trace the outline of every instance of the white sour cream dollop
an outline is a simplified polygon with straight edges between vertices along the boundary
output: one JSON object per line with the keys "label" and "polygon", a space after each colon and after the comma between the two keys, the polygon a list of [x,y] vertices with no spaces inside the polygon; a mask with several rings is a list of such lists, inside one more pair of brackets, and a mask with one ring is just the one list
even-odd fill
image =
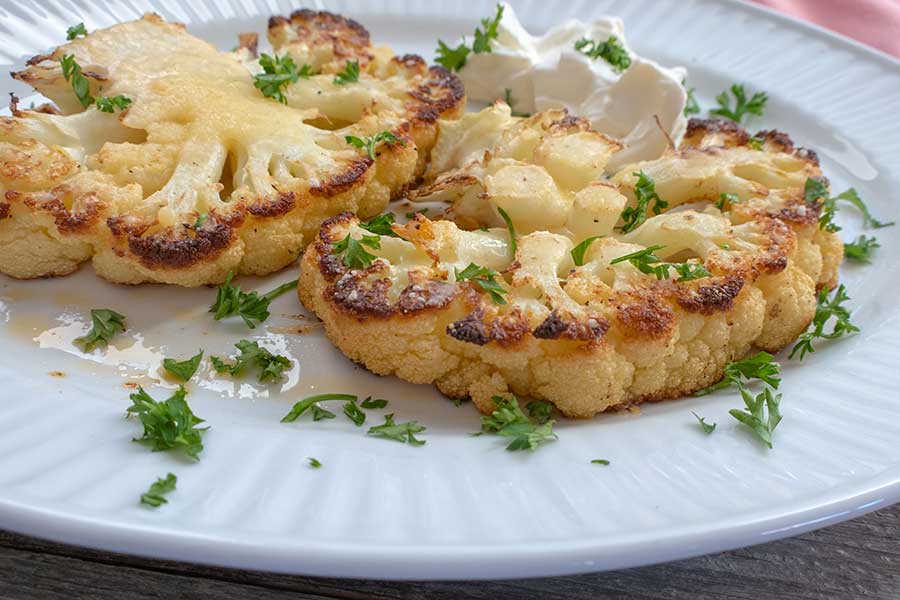
{"label": "white sour cream dollop", "polygon": [[[626,44],[623,21],[619,18],[605,17],[588,24],[572,20],[551,29],[543,36],[533,36],[524,29],[511,6],[505,3],[498,29],[498,38],[491,41],[491,53],[469,54],[466,64],[459,72],[470,100],[489,102],[504,97],[505,89],[510,89],[515,112],[531,113],[550,108],[567,108],[571,114],[588,118],[594,128],[623,142],[626,147],[614,156],[607,169],[613,170],[632,162],[659,158],[667,146],[666,134],[677,143],[685,131],[686,121],[683,112],[687,97],[682,83],[687,71],[681,67],[667,68],[635,54]],[[575,42],[584,37],[601,44],[612,35],[616,36],[631,58],[631,65],[620,74],[603,58],[593,59],[575,49]]]}

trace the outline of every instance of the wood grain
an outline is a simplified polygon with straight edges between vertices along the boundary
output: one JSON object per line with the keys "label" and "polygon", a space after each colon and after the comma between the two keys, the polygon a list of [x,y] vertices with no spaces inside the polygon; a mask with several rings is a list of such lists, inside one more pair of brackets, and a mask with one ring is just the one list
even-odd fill
{"label": "wood grain", "polygon": [[0,600],[53,600],[92,599],[103,600],[176,598],[193,599],[269,600],[274,599],[322,600],[334,598],[357,599],[493,599],[516,600],[533,598],[577,600],[591,598],[680,599],[745,599],[900,598],[900,504],[852,521],[790,539],[726,553],[648,567],[605,573],[565,577],[485,582],[435,582],[421,583],[313,578],[228,569],[141,558],[63,545],[0,531]]}

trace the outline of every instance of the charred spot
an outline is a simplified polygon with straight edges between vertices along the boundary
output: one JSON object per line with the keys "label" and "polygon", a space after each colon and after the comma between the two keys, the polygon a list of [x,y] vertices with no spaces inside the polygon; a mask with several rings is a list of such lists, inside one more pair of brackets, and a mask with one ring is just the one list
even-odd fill
{"label": "charred spot", "polygon": [[[38,64],[45,61],[53,58],[53,53],[48,53],[44,54],[39,54],[32,57],[27,60],[25,64],[30,67]],[[14,76],[16,74],[11,74]]]}
{"label": "charred spot", "polygon": [[425,282],[409,284],[402,292],[397,302],[397,308],[403,315],[428,309],[437,309],[445,307],[453,301],[460,293],[460,287],[448,283],[430,280]]}
{"label": "charred spot", "polygon": [[8,218],[10,214],[11,205],[7,203],[0,203],[0,220]]}
{"label": "charred spot", "polygon": [[312,46],[329,44],[335,57],[342,59],[358,58],[362,67],[372,58],[369,53],[370,43],[369,32],[357,21],[326,11],[317,11],[309,9],[302,9],[292,12],[289,19],[277,16],[269,18],[269,29],[288,25],[292,28],[299,39]]}
{"label": "charred spot", "polygon": [[264,199],[259,199],[248,205],[247,210],[253,215],[259,217],[272,217],[282,215],[291,211],[296,205],[296,197],[294,192],[282,192],[272,201],[264,201]]}
{"label": "charred spot", "polygon": [[731,310],[735,299],[742,289],[744,282],[743,278],[739,276],[726,276],[720,281],[700,286],[694,289],[681,286],[681,292],[677,298],[678,304],[685,310],[689,312],[710,315],[716,312]]}
{"label": "charred spot", "polygon": [[637,294],[636,301],[626,304],[617,306],[617,319],[622,326],[636,335],[653,338],[663,336],[671,330],[675,320],[674,312],[669,306],[653,296]]}
{"label": "charred spot", "polygon": [[421,122],[430,123],[436,121],[442,114],[455,109],[461,105],[465,97],[465,91],[462,81],[454,74],[443,67],[437,66],[431,66],[428,71],[429,77],[425,82],[408,92],[409,96],[417,101],[417,105],[413,107],[415,119]]}
{"label": "charred spot", "polygon": [[316,254],[318,257],[318,265],[320,273],[330,282],[346,270],[340,258],[336,256],[332,253],[332,248],[333,242],[331,238],[331,229],[335,226],[351,222],[356,218],[352,212],[344,211],[325,220],[320,227],[318,238],[315,243]]}
{"label": "charred spot", "polygon": [[254,32],[252,33],[239,33],[238,38],[240,47],[246,49],[255,59],[258,55],[258,34]]}
{"label": "charred spot", "polygon": [[52,216],[57,227],[61,233],[84,233],[96,223],[99,217],[102,204],[93,194],[89,194],[81,211],[75,212],[68,210],[60,197],[62,190],[58,188],[52,191],[53,196],[48,199],[44,199],[25,193],[9,190],[4,194],[7,201],[22,201],[29,209],[44,211]]}
{"label": "charred spot", "polygon": [[742,146],[747,144],[750,137],[747,131],[731,120],[720,118],[707,119],[691,118],[688,123],[685,135],[681,145],[683,147],[735,146]]}
{"label": "charred spot", "polygon": [[754,137],[762,139],[765,142],[774,146],[781,152],[790,153],[794,151],[794,144],[791,138],[786,133],[775,130],[761,130],[756,133]]}
{"label": "charred spot", "polygon": [[353,161],[346,169],[322,183],[310,188],[310,193],[317,196],[323,196],[330,197],[349,190],[361,180],[372,165],[373,161],[367,157],[362,157]]}
{"label": "charred spot", "polygon": [[393,56],[392,61],[397,63],[406,68],[412,70],[423,70],[426,66],[426,61],[421,56],[414,54],[406,54],[401,56]]}
{"label": "charred spot", "polygon": [[801,202],[781,208],[775,216],[781,220],[801,225],[809,225],[817,223],[822,210],[822,203],[811,203]]}
{"label": "charred spot", "polygon": [[505,346],[513,344],[520,341],[527,334],[532,332],[528,322],[518,309],[514,309],[512,313],[504,316],[493,319],[490,324],[489,336],[491,340]]}
{"label": "charred spot", "polygon": [[609,330],[609,322],[604,319],[592,317],[583,322],[576,319],[563,320],[555,309],[532,333],[535,338],[553,340],[558,339],[581,340],[586,341],[602,337]]}
{"label": "charred spot", "polygon": [[215,258],[223,250],[231,244],[235,237],[235,232],[230,223],[216,223],[196,231],[194,236],[175,238],[165,235],[152,234],[144,236],[128,235],[128,246],[131,252],[140,259],[141,263],[150,268],[186,268],[204,260]]}
{"label": "charred spot", "polygon": [[548,129],[552,131],[562,131],[571,132],[572,130],[576,131],[588,131],[590,128],[590,123],[585,119],[572,115],[566,114],[565,116],[550,123]]}
{"label": "charred spot", "polygon": [[806,148],[801,147],[795,152],[795,156],[808,161],[815,166],[819,166],[820,162],[817,154],[814,150]]}
{"label": "charred spot", "polygon": [[448,325],[446,330],[447,334],[454,338],[463,342],[479,345],[485,345],[490,341],[483,318],[483,313],[477,309],[464,318]]}
{"label": "charred spot", "polygon": [[388,292],[391,286],[390,279],[386,278],[377,279],[367,284],[366,282],[369,269],[352,273],[347,273],[336,281],[333,285],[326,289],[325,294],[333,304],[343,311],[357,317],[386,317],[391,315],[394,311],[388,296]]}

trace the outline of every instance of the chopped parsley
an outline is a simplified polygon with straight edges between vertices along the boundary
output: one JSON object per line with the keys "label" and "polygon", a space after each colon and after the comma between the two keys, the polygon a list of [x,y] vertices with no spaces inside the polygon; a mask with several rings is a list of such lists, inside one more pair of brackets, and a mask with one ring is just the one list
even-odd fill
{"label": "chopped parsley", "polygon": [[503,15],[504,9],[503,4],[497,4],[494,18],[484,18],[480,20],[481,25],[474,30],[474,40],[471,49],[465,44],[465,38],[454,48],[447,46],[442,40],[438,40],[435,62],[452,71],[458,71],[464,66],[470,53],[491,53],[491,41],[498,38],[498,27]]}
{"label": "chopped parsley", "polygon": [[313,421],[316,422],[322,420],[328,419],[332,419],[337,418],[335,414],[317,405],[312,405],[312,411]]}
{"label": "chopped parsley", "polygon": [[871,263],[871,255],[875,248],[881,247],[875,237],[867,237],[861,234],[853,243],[844,243],[844,255],[847,259],[856,262]]}
{"label": "chopped parsley", "polygon": [[364,411],[362,411],[356,403],[356,397],[353,398],[345,403],[343,409],[344,414],[357,426],[361,426],[366,420],[366,415]]}
{"label": "chopped parsley", "polygon": [[575,50],[580,52],[595,60],[601,58],[611,65],[614,71],[621,73],[628,69],[632,61],[631,57],[616,36],[610,35],[606,41],[599,43],[587,38],[582,38],[576,41],[574,45]]}
{"label": "chopped parsley", "polygon": [[367,409],[380,409],[384,408],[388,405],[388,401],[384,399],[374,399],[370,396],[361,402],[360,407]]}
{"label": "chopped parsley", "polygon": [[182,381],[187,382],[196,372],[204,354],[202,349],[197,354],[190,358],[182,361],[177,361],[171,358],[166,358],[161,362],[164,369]]}
{"label": "chopped parsley", "polygon": [[75,39],[80,36],[87,36],[87,31],[85,26],[83,22],[77,24],[68,28],[66,32],[66,39],[70,41]]}
{"label": "chopped parsley", "polygon": [[676,282],[682,282],[689,281],[711,276],[711,274],[702,263],[698,263],[685,262],[683,263],[666,263],[670,266],[673,267],[679,276]]}
{"label": "chopped parsley", "polygon": [[515,117],[519,117],[526,118],[531,116],[531,113],[520,112],[516,111],[514,107],[514,100],[512,96],[511,88],[504,88],[504,100],[506,104],[510,107],[511,112],[511,116]]}
{"label": "chopped parsley", "polygon": [[176,489],[177,478],[174,474],[170,472],[163,478],[158,478],[149,488],[147,492],[141,495],[140,499],[140,503],[153,507],[158,507],[168,502],[164,495],[173,491]]}
{"label": "chopped parsley", "polygon": [[404,215],[406,218],[411,220],[414,219],[417,214],[421,214],[424,215],[429,211],[428,207],[424,208],[413,211],[408,212]]}
{"label": "chopped parsley", "polygon": [[398,237],[391,227],[395,222],[395,216],[391,213],[384,213],[375,217],[374,217],[367,222],[360,222],[359,227],[379,236]]}
{"label": "chopped parsley", "polygon": [[721,193],[718,200],[716,200],[714,204],[717,209],[724,212],[726,204],[730,207],[732,205],[739,202],[739,198],[736,194],[728,193]]}
{"label": "chopped parsley", "polygon": [[332,250],[332,254],[340,256],[342,261],[345,266],[351,269],[363,269],[369,267],[377,257],[367,251],[364,246],[374,249],[380,249],[380,239],[378,235],[364,235],[359,239],[354,238],[348,233],[346,237],[337,242],[333,243]]}
{"label": "chopped parsley", "polygon": [[357,83],[359,80],[360,70],[359,65],[359,61],[352,61],[346,60],[344,70],[337,73],[332,81],[336,85],[345,85],[351,83]]}
{"label": "chopped parsley", "polygon": [[593,459],[589,462],[592,464],[602,465],[606,466],[610,465],[610,461],[606,459]]}
{"label": "chopped parsley", "polygon": [[731,409],[728,413],[737,420],[751,429],[756,436],[771,449],[773,447],[771,439],[775,429],[782,419],[779,409],[781,394],[774,394],[770,388],[766,388],[755,397],[746,387],[740,386],[740,392],[745,404],[745,410]]}
{"label": "chopped parsley", "polygon": [[642,171],[631,174],[638,177],[634,190],[636,198],[636,207],[626,207],[621,214],[623,225],[615,228],[622,233],[627,233],[635,229],[647,219],[647,209],[651,207],[649,202],[653,202],[652,210],[654,215],[659,214],[668,207],[668,203],[660,198],[655,189],[655,182]]}
{"label": "chopped parsley", "polygon": [[322,467],[322,463],[317,459],[314,457],[307,457],[309,462],[309,467],[317,469]]}
{"label": "chopped parsley", "polygon": [[357,136],[349,135],[345,136],[346,143],[361,149],[365,149],[367,155],[373,162],[376,158],[376,146],[382,142],[390,144],[398,143],[403,146],[407,145],[405,141],[396,137],[391,131],[383,131],[375,135],[363,138]]}
{"label": "chopped parsley", "polygon": [[[818,293],[816,310],[812,324],[812,330],[801,334],[789,355],[790,360],[799,352],[799,360],[803,359],[807,353],[814,353],[815,349],[812,342],[816,339],[836,339],[851,333],[858,332],[859,328],[850,322],[850,311],[842,304],[850,299],[846,292],[845,286],[841,283],[830,299],[827,289],[823,289]],[[832,329],[829,333],[825,332],[826,324],[834,318]]]}
{"label": "chopped parsley", "polygon": [[749,115],[762,116],[768,97],[765,92],[755,92],[748,101],[746,92],[743,85],[735,83],[731,85],[730,90],[735,100],[734,108],[731,107],[731,100],[727,91],[722,92],[716,96],[716,101],[719,105],[719,108],[711,109],[710,114],[727,118],[737,123],[741,123],[745,116]]}
{"label": "chopped parsley", "polygon": [[735,385],[742,387],[752,379],[758,379],[770,386],[777,389],[780,383],[780,364],[775,360],[773,355],[762,351],[754,355],[741,360],[731,362],[725,365],[723,378],[716,383],[695,393],[695,396],[707,395],[721,389],[725,389]]}
{"label": "chopped parsley", "polygon": [[139,386],[138,391],[129,396],[133,404],[126,410],[126,416],[136,415],[140,420],[144,429],[142,437],[132,440],[149,446],[155,452],[176,449],[180,449],[189,457],[195,460],[199,460],[199,454],[203,449],[202,436],[209,427],[200,428],[196,426],[204,422],[192,412],[185,399],[187,393],[183,385],[179,387],[170,398],[161,402],[156,401]]}
{"label": "chopped parsley", "polygon": [[203,213],[198,215],[193,225],[193,228],[196,232],[209,218],[208,213]]}
{"label": "chopped parsley", "polygon": [[114,113],[116,109],[120,110],[124,110],[132,103],[131,99],[123,95],[118,95],[111,97],[96,97],[95,102],[96,106],[99,111],[109,113]]}
{"label": "chopped parsley", "polygon": [[294,422],[305,412],[310,409],[317,409],[330,415],[326,417],[316,418],[314,413],[314,420],[317,421],[323,418],[334,418],[334,414],[324,410],[318,406],[318,402],[331,401],[353,401],[357,400],[357,396],[352,394],[346,394],[327,393],[310,396],[294,404],[290,411],[281,419],[282,423]]}
{"label": "chopped parsley", "polygon": [[499,206],[495,207],[507,226],[510,243],[510,247],[512,256],[515,257],[517,250],[516,232],[513,223],[511,219],[504,209]]}
{"label": "chopped parsley", "polygon": [[89,81],[84,75],[80,66],[75,59],[75,55],[64,55],[60,60],[61,67],[65,80],[70,83],[76,96],[80,103],[85,109],[96,103],[97,109],[103,112],[112,113],[117,109],[124,110],[132,103],[131,99],[123,95],[119,95],[112,97],[95,97],[91,95]]}
{"label": "chopped parsley", "polygon": [[455,268],[455,277],[457,282],[469,280],[479,286],[483,291],[488,293],[494,303],[502,305],[507,303],[503,296],[509,292],[495,279],[501,275],[497,271],[479,266],[474,263],[470,263],[462,272]]}
{"label": "chopped parsley", "polygon": [[595,235],[587,238],[574,247],[570,252],[573,261],[576,266],[582,266],[584,263],[584,257],[588,249],[593,242],[604,237],[599,235]]}
{"label": "chopped parsley", "polygon": [[664,262],[653,253],[665,246],[654,245],[632,253],[624,255],[612,260],[609,264],[616,264],[628,261],[642,273],[654,275],[658,280],[669,279],[670,275],[669,269],[673,268],[679,276],[677,282],[688,281],[710,276],[712,274],[700,263],[670,263]]}
{"label": "chopped parsley", "polygon": [[258,342],[253,342],[243,339],[235,344],[240,353],[233,362],[229,363],[215,356],[211,356],[210,359],[216,371],[220,373],[227,373],[233,376],[241,374],[245,369],[252,368],[259,369],[258,380],[261,383],[268,381],[276,381],[281,378],[284,370],[292,366],[292,361],[285,356],[272,354],[268,349],[259,346]]}
{"label": "chopped parsley", "polygon": [[292,57],[287,55],[279,57],[264,53],[260,56],[259,63],[264,73],[253,75],[254,85],[265,97],[274,99],[282,104],[287,104],[287,99],[284,93],[288,85],[295,83],[301,78],[309,78],[311,74],[310,66],[305,64],[298,68]]}
{"label": "chopped parsley", "polygon": [[543,424],[550,420],[553,408],[553,404],[547,401],[539,400],[535,400],[526,404],[526,408],[531,418],[535,420],[540,424]]}
{"label": "chopped parsley", "polygon": [[247,293],[242,291],[240,287],[231,285],[233,273],[229,272],[224,283],[219,287],[215,303],[210,307],[208,312],[213,313],[215,321],[236,315],[240,316],[250,329],[254,329],[258,323],[265,321],[270,315],[268,309],[271,301],[289,291],[296,289],[297,280],[290,281],[261,296],[255,291]]}
{"label": "chopped parsley", "polygon": [[695,96],[695,87],[688,88],[684,79],[681,86],[685,87],[687,97],[683,113],[686,116],[700,113],[701,111],[699,104]]}
{"label": "chopped parsley", "polygon": [[755,150],[759,151],[763,151],[763,146],[764,140],[760,138],[753,136],[748,139],[748,145]]}
{"label": "chopped parsley", "polygon": [[92,327],[86,335],[76,338],[73,343],[82,347],[84,352],[90,352],[97,347],[106,347],[112,338],[125,330],[125,316],[110,309],[91,309],[91,315]]}
{"label": "chopped parsley", "polygon": [[515,396],[510,400],[497,396],[492,397],[496,407],[491,415],[481,417],[482,429],[480,433],[492,432],[504,437],[512,438],[511,442],[505,447],[509,451],[532,450],[558,438],[552,430],[555,421],[552,419],[540,424],[533,423],[522,411]]}
{"label": "chopped parsley", "polygon": [[711,434],[716,428],[716,423],[714,422],[710,424],[706,422],[704,417],[701,417],[694,412],[690,413],[696,418],[703,431],[707,434]]}
{"label": "chopped parsley", "polygon": [[385,416],[385,423],[381,425],[370,427],[366,434],[376,437],[393,440],[415,446],[420,446],[426,444],[425,440],[416,439],[415,434],[425,431],[427,427],[419,425],[417,421],[411,421],[403,423],[395,423],[393,414],[389,414]]}

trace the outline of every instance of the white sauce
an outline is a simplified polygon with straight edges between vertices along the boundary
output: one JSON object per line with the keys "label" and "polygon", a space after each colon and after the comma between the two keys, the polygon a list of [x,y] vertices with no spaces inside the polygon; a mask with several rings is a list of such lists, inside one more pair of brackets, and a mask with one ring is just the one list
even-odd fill
{"label": "white sauce", "polygon": [[[659,158],[667,146],[666,134],[677,143],[687,124],[683,112],[687,95],[682,85],[687,70],[681,67],[667,68],[635,54],[626,44],[623,21],[619,18],[605,17],[588,24],[572,20],[555,27],[542,36],[533,36],[524,29],[510,4],[504,4],[504,12],[498,28],[498,38],[491,41],[491,53],[471,54],[459,74],[464,82],[469,100],[488,102],[504,97],[504,89],[511,89],[514,111],[531,113],[550,108],[566,107],[570,113],[589,119],[594,128],[623,142],[626,147],[614,156],[607,169],[614,170],[632,162]],[[573,48],[577,39],[586,38],[599,43],[606,41],[613,34],[627,51],[632,60],[628,69],[618,74],[604,58],[592,59]]]}

